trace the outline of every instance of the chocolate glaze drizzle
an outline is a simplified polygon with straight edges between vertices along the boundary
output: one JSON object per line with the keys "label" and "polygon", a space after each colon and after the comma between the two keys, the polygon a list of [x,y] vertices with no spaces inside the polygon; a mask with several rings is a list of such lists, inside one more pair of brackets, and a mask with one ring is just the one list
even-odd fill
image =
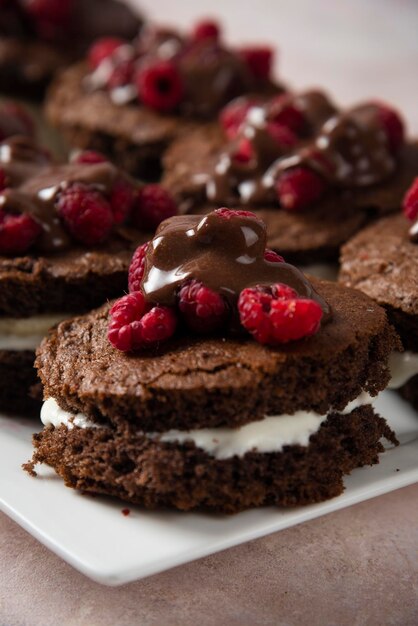
{"label": "chocolate glaze drizzle", "polygon": [[[299,166],[307,167],[319,173],[330,187],[345,189],[366,187],[383,182],[392,175],[397,166],[397,161],[388,144],[387,138],[378,121],[377,105],[365,104],[340,112],[321,92],[313,91],[292,97],[294,106],[302,113],[306,121],[306,128],[299,136],[296,145],[289,147],[274,141],[268,131],[268,124],[272,114],[272,103],[268,102],[251,109],[236,139],[226,144],[221,151],[213,171],[206,174],[206,193],[209,200],[219,203],[232,202],[244,204],[262,204],[278,202],[274,187],[279,175],[289,169]],[[249,141],[252,147],[251,158],[246,162],[235,159],[234,155],[243,138]]]}
{"label": "chocolate glaze drizzle", "polygon": [[[246,93],[261,91],[278,93],[282,90],[265,79],[257,79],[237,53],[227,48],[220,42],[214,39],[194,41],[169,29],[144,28],[137,39],[117,50],[110,60],[106,59],[94,72],[86,77],[85,86],[87,90],[106,89],[108,81],[113,71],[118,64],[128,59],[133,61],[135,65],[134,75],[143,67],[162,60],[172,62],[180,74],[183,85],[183,97],[175,112],[187,117],[210,118],[215,116],[224,105],[232,99]],[[115,104],[123,104],[136,101],[138,96],[133,79],[124,86],[110,90],[110,97]]]}
{"label": "chocolate glaze drizzle", "polygon": [[28,213],[43,227],[43,232],[36,246],[41,252],[58,252],[71,246],[72,241],[64,228],[56,211],[55,204],[59,192],[74,182],[83,183],[94,187],[105,194],[109,192],[115,180],[123,175],[115,166],[107,162],[95,164],[50,164],[44,152],[35,145],[31,139],[17,136],[2,143],[0,147],[0,165],[6,175],[8,186],[0,195],[0,209],[7,213]]}
{"label": "chocolate glaze drizzle", "polygon": [[235,216],[230,220],[214,212],[203,217],[194,215],[177,216],[164,221],[159,227],[147,250],[142,289],[147,300],[153,304],[174,305],[180,284],[189,279],[195,279],[223,295],[233,309],[240,293],[245,287],[283,283],[292,287],[300,296],[316,300],[323,310],[325,319],[330,316],[330,308],[302,272],[290,264],[269,262],[263,258],[266,245],[266,225],[258,218]]}

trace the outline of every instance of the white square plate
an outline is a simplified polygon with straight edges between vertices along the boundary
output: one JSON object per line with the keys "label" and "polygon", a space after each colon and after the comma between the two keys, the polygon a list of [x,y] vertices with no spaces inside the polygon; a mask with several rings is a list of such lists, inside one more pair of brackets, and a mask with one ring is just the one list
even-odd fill
{"label": "white square plate", "polygon": [[120,585],[164,570],[305,521],[418,481],[418,415],[393,392],[384,392],[376,402],[378,412],[387,418],[402,443],[398,448],[390,449],[382,455],[379,465],[356,470],[345,480],[346,490],[342,496],[321,504],[289,510],[270,508],[255,509],[233,516],[164,512],[147,512],[131,505],[129,516],[122,515],[123,503],[106,498],[84,496],[65,487],[61,480],[48,468],[40,470],[38,479],[31,478],[21,470],[21,464],[31,457],[31,435],[37,428],[37,422],[20,418],[0,417],[0,508],[40,541],[81,572],[98,582],[109,585]]}

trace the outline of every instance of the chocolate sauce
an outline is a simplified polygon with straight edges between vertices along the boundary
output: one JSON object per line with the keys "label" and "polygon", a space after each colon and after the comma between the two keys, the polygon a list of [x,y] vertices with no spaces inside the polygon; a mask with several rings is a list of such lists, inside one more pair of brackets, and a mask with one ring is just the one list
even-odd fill
{"label": "chocolate sauce", "polygon": [[[333,104],[320,92],[312,91],[298,96],[288,97],[305,118],[307,126],[295,146],[287,147],[271,140],[268,130],[268,123],[274,113],[274,104],[267,102],[250,110],[237,138],[224,146],[206,185],[206,193],[209,200],[219,203],[268,204],[278,202],[274,189],[276,180],[284,171],[299,166],[306,167],[318,172],[327,182],[330,187],[345,189],[366,187],[384,182],[393,174],[397,166],[396,158],[391,151],[385,134],[378,121],[378,107],[372,104],[361,105],[344,112],[338,112]],[[234,153],[243,137],[251,142],[252,158],[246,164],[234,159]]]}
{"label": "chocolate sauce", "polygon": [[[283,90],[273,86],[268,79],[262,80],[255,78],[244,61],[237,52],[229,49],[215,39],[193,40],[169,29],[145,28],[131,45],[123,46],[123,51],[117,50],[111,59],[107,59],[91,74],[86,77],[84,84],[87,90],[107,89],[109,78],[116,67],[127,57],[135,62],[137,71],[156,62],[169,60],[176,68],[182,80],[183,88],[183,96],[175,112],[185,117],[208,119],[213,118],[228,101],[245,93],[264,91],[279,93]],[[110,91],[110,96],[115,105],[137,100],[137,91],[133,79],[128,84]]]}
{"label": "chocolate sauce", "polygon": [[325,318],[330,315],[330,308],[303,274],[295,267],[286,263],[275,263],[264,260],[264,253],[266,246],[266,225],[258,219],[238,216],[228,219],[213,212],[205,217],[193,215],[177,216],[164,221],[159,227],[147,251],[142,288],[148,302],[171,306],[175,303],[179,286],[186,280],[193,278],[223,295],[233,310],[240,292],[246,287],[283,283],[292,287],[300,296],[316,300],[323,310]]}
{"label": "chocolate sauce", "polygon": [[417,244],[418,242],[418,218],[412,225],[410,228],[408,232],[409,238],[411,242]]}
{"label": "chocolate sauce", "polygon": [[110,163],[106,162],[95,164],[50,164],[43,151],[36,146],[30,138],[14,137],[0,145],[0,166],[5,172],[9,187],[0,194],[0,209],[9,213],[29,213],[43,227],[43,232],[37,244],[37,248],[43,252],[58,252],[71,246],[71,239],[62,224],[55,207],[56,200],[59,192],[75,182],[92,186],[104,194],[108,194],[117,177],[121,177],[119,170]]}

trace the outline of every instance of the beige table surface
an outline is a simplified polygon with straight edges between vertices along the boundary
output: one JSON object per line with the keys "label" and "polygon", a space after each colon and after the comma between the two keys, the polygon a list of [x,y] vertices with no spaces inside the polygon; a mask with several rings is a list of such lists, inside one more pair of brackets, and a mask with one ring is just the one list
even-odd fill
{"label": "beige table surface", "polygon": [[119,588],[108,588],[92,582],[50,552],[5,516],[0,513],[0,626],[146,626],[150,625],[209,626],[237,625],[290,626],[416,626],[418,622],[418,485],[414,485],[252,542]]}

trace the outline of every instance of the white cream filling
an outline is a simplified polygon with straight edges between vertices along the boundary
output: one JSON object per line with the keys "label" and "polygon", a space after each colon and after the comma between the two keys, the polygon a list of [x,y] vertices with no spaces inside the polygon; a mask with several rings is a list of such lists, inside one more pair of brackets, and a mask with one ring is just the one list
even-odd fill
{"label": "white cream filling", "polygon": [[68,314],[45,314],[34,316],[27,318],[0,318],[0,350],[35,350],[39,345],[44,337],[52,326],[72,316]]}
{"label": "white cream filling", "polygon": [[[190,440],[198,447],[217,459],[226,459],[236,455],[241,456],[252,450],[263,453],[280,452],[285,446],[292,445],[308,446],[311,435],[318,431],[321,425],[326,419],[328,414],[323,415],[313,412],[299,411],[292,415],[268,416],[261,420],[247,424],[238,428],[219,427],[215,428],[206,428],[184,431],[174,429],[163,433],[145,433],[151,439],[159,439],[164,442],[183,443]],[[41,420],[45,426],[52,426],[66,425],[70,430],[76,426],[82,428],[99,427],[82,414],[73,415],[61,409],[53,398],[49,398],[44,404],[41,411]],[[369,394],[363,392],[338,413],[347,414],[361,406],[372,403],[372,399]]]}
{"label": "white cream filling", "polygon": [[391,374],[391,379],[387,388],[393,389],[397,389],[404,385],[408,380],[418,373],[418,353],[415,353],[408,351],[402,353],[398,352],[394,352],[390,355],[389,362],[389,366]]}

